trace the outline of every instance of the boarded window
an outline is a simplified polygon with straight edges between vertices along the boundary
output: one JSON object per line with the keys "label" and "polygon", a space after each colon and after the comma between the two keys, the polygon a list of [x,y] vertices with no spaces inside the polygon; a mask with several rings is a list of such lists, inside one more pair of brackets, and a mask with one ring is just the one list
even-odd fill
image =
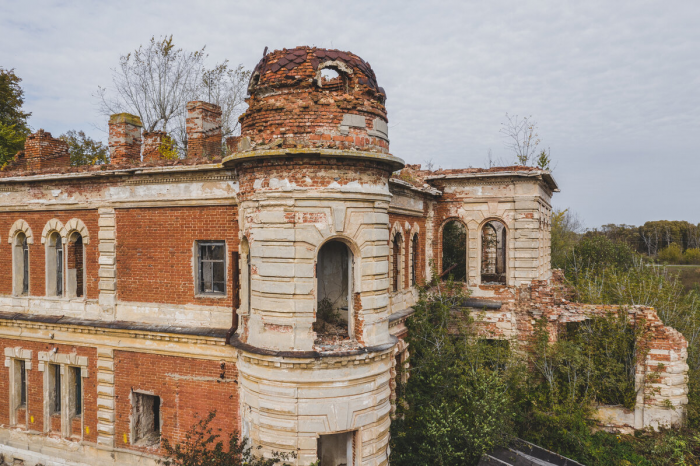
{"label": "boarded window", "polygon": [[67,246],[67,256],[66,260],[67,276],[67,289],[66,287],[67,296],[73,298],[78,297],[82,297],[86,294],[84,290],[85,284],[84,249],[83,237],[75,231],[70,237]]}
{"label": "boarded window", "polygon": [[226,271],[225,248],[225,242],[221,241],[211,241],[207,242],[198,242],[198,293],[203,294],[225,295],[226,291]]}
{"label": "boarded window", "polygon": [[57,415],[61,413],[62,407],[61,393],[62,389],[61,386],[62,382],[61,375],[61,367],[58,365],[50,365],[49,375],[50,381],[49,399],[51,415]]}
{"label": "boarded window", "polygon": [[465,282],[467,277],[467,249],[466,245],[467,239],[466,229],[463,223],[457,220],[453,220],[446,223],[443,228],[442,241],[442,271],[441,275],[444,279],[451,276],[454,280]]}

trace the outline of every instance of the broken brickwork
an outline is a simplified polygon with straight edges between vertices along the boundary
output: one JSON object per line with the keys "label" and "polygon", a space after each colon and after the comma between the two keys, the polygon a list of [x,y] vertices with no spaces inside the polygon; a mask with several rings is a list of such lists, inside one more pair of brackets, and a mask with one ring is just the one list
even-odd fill
{"label": "broken brickwork", "polygon": [[51,133],[41,130],[28,136],[25,142],[25,148],[22,154],[17,157],[18,161],[17,166],[31,171],[36,170],[61,168],[70,166],[70,156],[67,143],[59,139],[52,137]]}
{"label": "broken brickwork", "polygon": [[110,163],[116,165],[121,165],[137,163],[141,160],[141,133],[142,123],[139,117],[126,113],[111,115],[109,122],[109,135]]}
{"label": "broken brickwork", "polygon": [[143,132],[142,136],[143,138],[143,144],[142,155],[143,161],[156,161],[163,158],[162,145],[167,135],[167,133],[160,131],[154,131],[152,132]]}
{"label": "broken brickwork", "polygon": [[222,132],[221,123],[222,113],[221,108],[217,105],[201,101],[187,102],[186,112],[187,111],[186,125],[187,141],[187,156],[196,158],[201,157],[212,158],[221,156],[222,142]]}
{"label": "broken brickwork", "polygon": [[[389,145],[386,110],[384,106],[387,94],[377,83],[376,78],[369,64],[350,52],[303,47],[275,51],[265,55],[253,71],[249,86],[248,110],[240,117],[243,138],[240,143],[240,150],[308,147],[338,149],[348,149],[388,153]],[[339,75],[327,81],[322,75],[324,69],[334,70]]]}

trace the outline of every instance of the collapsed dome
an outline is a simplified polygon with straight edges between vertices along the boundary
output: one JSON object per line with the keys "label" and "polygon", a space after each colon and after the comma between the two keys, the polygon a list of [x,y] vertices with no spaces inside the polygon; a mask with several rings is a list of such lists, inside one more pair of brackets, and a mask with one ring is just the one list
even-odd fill
{"label": "collapsed dome", "polygon": [[248,110],[240,117],[241,127],[241,139],[237,151],[295,148],[322,148],[389,153],[389,145],[386,109],[384,105],[386,93],[377,83],[376,77],[370,65],[355,54],[341,51],[306,47],[291,48],[266,54],[253,70],[248,88]]}

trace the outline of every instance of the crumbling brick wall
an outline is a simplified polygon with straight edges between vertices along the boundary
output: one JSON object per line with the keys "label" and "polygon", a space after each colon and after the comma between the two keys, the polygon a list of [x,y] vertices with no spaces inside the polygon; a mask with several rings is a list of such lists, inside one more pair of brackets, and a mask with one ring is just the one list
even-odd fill
{"label": "crumbling brick wall", "polygon": [[[94,443],[97,439],[97,353],[95,348],[79,346],[62,345],[51,342],[38,342],[15,339],[2,339],[0,341],[0,357],[4,357],[6,347],[18,347],[32,351],[31,370],[27,370],[27,402],[28,414],[30,419],[28,429],[40,432],[44,432],[44,372],[39,371],[39,352],[50,352],[55,348],[59,354],[75,353],[79,356],[84,356],[88,358],[88,377],[82,378],[83,400],[83,417],[85,429],[83,433],[83,440]],[[10,421],[9,391],[9,373],[11,369],[3,365],[0,374],[0,426],[7,427]]]}
{"label": "crumbling brick wall", "polygon": [[[17,220],[22,219],[28,223],[33,231],[34,239],[33,244],[29,244],[30,296],[46,296],[46,253],[45,244],[42,244],[41,235],[44,228],[51,219],[58,219],[64,226],[73,218],[79,219],[85,224],[92,238],[88,245],[84,243],[86,294],[87,299],[97,299],[99,294],[99,243],[97,239],[99,230],[98,221],[98,214],[96,210],[77,210],[73,211],[47,211],[25,212],[0,212],[0,263],[7,264],[12,264],[12,244],[8,242],[7,235],[11,227]],[[12,273],[0,273],[0,295],[12,295]]]}
{"label": "crumbling brick wall", "polygon": [[[238,206],[190,207],[116,209],[117,249],[117,287],[118,299],[122,301],[221,306],[231,306],[233,286],[231,253],[238,250]],[[226,266],[227,270],[226,297],[196,297],[195,285],[196,259],[195,241],[225,240],[227,248]]]}
{"label": "crumbling brick wall", "polygon": [[[363,150],[387,152],[389,147],[386,110],[384,106],[386,95],[383,89],[378,86],[375,75],[368,63],[350,52],[303,47],[273,51],[262,58],[253,71],[249,87],[248,109],[240,118],[242,139],[238,150],[306,147]],[[340,76],[330,80],[322,79],[321,74],[324,68],[334,69]]]}
{"label": "crumbling brick wall", "polygon": [[240,431],[240,424],[238,416],[238,372],[235,363],[231,361],[206,360],[126,351],[115,351],[114,357],[116,412],[115,436],[118,448],[123,448],[162,453],[158,446],[152,447],[140,447],[132,444],[131,435],[131,391],[147,393],[160,397],[161,435],[174,444],[185,440],[185,435],[192,425],[208,415],[210,411],[216,410],[217,414],[210,427],[225,440],[232,431]]}

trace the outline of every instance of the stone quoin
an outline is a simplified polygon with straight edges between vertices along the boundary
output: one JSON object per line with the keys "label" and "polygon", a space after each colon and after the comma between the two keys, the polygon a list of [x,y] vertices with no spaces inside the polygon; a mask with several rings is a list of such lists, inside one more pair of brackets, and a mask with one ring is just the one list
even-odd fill
{"label": "stone quoin", "polygon": [[[6,362],[0,374],[0,452],[6,461],[23,461],[25,465],[155,465],[162,452],[162,439],[180,443],[191,426],[216,408],[213,427],[225,435],[237,430],[265,455],[277,450],[296,453],[294,464],[376,466],[389,464],[389,430],[394,410],[397,367],[409,359],[405,322],[417,299],[417,287],[437,274],[450,273],[464,281],[472,292],[471,301],[490,337],[525,343],[539,317],[547,317],[554,339],[559,324],[584,320],[616,308],[572,303],[550,263],[551,198],[559,189],[550,171],[521,166],[427,171],[390,153],[386,95],[369,64],[353,53],[301,46],[265,54],[252,72],[240,135],[222,140],[220,107],[208,102],[187,103],[187,153],[177,160],[162,156],[165,132],[144,133],[138,116],[121,113],[109,119],[110,162],[99,166],[71,167],[67,145],[42,130],[30,136],[24,149],[0,173],[0,262],[6,269],[0,276],[0,346]],[[682,423],[687,397],[687,343],[679,332],[662,324],[653,308],[633,307],[627,310],[633,322],[643,322],[652,335],[648,357],[636,370],[640,383],[648,371],[659,371],[650,392],[641,393],[634,411],[601,406],[600,421],[616,428],[668,427]],[[443,248],[447,228],[461,243]],[[455,261],[446,251],[456,248],[464,253]]]}

